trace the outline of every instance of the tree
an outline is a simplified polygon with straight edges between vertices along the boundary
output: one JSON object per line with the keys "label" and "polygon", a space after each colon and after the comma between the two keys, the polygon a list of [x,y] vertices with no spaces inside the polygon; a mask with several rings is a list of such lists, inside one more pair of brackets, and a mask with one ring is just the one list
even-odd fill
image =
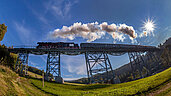
{"label": "tree", "polygon": [[7,31],[7,26],[4,25],[6,24],[0,24],[0,41],[2,41],[4,36]]}

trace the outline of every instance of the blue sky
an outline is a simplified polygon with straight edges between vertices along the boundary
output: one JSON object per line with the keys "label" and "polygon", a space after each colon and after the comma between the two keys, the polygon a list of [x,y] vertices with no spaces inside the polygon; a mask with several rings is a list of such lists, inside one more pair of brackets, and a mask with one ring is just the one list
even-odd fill
{"label": "blue sky", "polygon": [[[86,39],[80,38],[82,37],[77,37],[73,40],[59,38],[51,39],[48,38],[48,34],[56,29],[60,29],[64,26],[70,26],[74,23],[79,22],[85,23],[100,22],[98,23],[106,22],[109,24],[115,23],[116,24],[126,24],[133,27],[136,33],[140,34],[143,30],[142,29],[144,21],[149,18],[153,20],[155,23],[154,37],[152,34],[146,37],[138,38],[135,39],[142,45],[151,45],[156,46],[161,43],[169,37],[171,36],[171,2],[170,0],[1,0],[0,7],[1,5],[0,12],[0,23],[4,23],[8,26],[8,30],[5,36],[3,41],[0,43],[10,46],[30,45],[35,46],[38,41],[71,41],[77,43],[86,42]],[[86,76],[86,72],[84,55],[76,56],[70,56],[62,55],[61,58],[62,75],[65,79],[85,77]],[[47,55],[40,56],[30,55],[29,60],[29,65],[36,67],[40,69],[45,69]],[[128,62],[128,58],[127,54],[119,57],[115,56],[110,56],[111,61],[114,68],[116,68]],[[92,42],[98,42],[113,43],[113,38],[107,34],[101,38]],[[127,36],[124,42],[119,41],[115,40],[117,44],[132,44],[130,38],[129,40]]]}

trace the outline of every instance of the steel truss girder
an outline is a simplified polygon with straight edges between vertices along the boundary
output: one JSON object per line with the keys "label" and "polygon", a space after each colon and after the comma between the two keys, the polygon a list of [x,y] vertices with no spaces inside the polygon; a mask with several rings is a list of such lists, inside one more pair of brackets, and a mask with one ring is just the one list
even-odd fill
{"label": "steel truss girder", "polygon": [[61,76],[60,65],[60,52],[49,52],[48,54],[47,61],[46,74],[47,77],[50,77],[50,74],[53,74],[53,76]]}
{"label": "steel truss girder", "polygon": [[125,52],[117,52],[113,53],[113,52],[108,54],[115,56],[120,56],[125,54]]}
{"label": "steel truss girder", "polygon": [[148,74],[149,76],[152,75],[152,69],[151,71],[152,67],[152,63],[157,62],[158,65],[160,61],[160,59],[155,56],[154,53],[149,51],[149,52],[146,53],[147,57],[147,62],[148,66],[147,67],[149,71]]}
{"label": "steel truss girder", "polygon": [[144,63],[144,60],[142,56],[142,52],[128,52],[128,54],[130,61],[132,71],[133,75],[132,73],[133,77],[133,79],[136,79],[135,74],[135,73],[137,70],[141,78],[143,78],[142,71]]}
{"label": "steel truss girder", "polygon": [[15,71],[20,71],[20,72],[22,75],[24,70],[25,73],[23,74],[27,75],[28,67],[28,56],[29,56],[27,52],[21,52],[23,53],[19,53],[17,59],[15,66]]}
{"label": "steel truss girder", "polygon": [[113,78],[115,77],[110,61],[107,54],[105,53],[92,53],[86,52],[85,55],[86,63],[87,71],[88,79],[89,83],[92,83],[93,79],[94,79],[93,76],[94,75],[101,72],[102,74],[102,72],[106,72],[107,74],[107,80],[109,80],[109,71],[111,71],[113,75],[112,79]]}

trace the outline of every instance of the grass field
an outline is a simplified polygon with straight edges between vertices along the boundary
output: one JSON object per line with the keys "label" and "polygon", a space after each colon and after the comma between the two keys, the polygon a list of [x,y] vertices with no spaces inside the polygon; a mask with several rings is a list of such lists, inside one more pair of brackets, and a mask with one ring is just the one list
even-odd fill
{"label": "grass field", "polygon": [[[117,84],[96,84],[88,85],[71,83],[59,84],[57,84],[53,82],[45,82],[45,86],[43,89],[42,85],[42,81],[40,79],[36,79],[32,78],[29,79],[22,77],[19,76],[9,68],[4,66],[0,65],[0,96],[3,95],[13,96],[16,95],[22,96],[26,95],[37,96],[55,95],[64,96],[96,96],[109,96],[113,95],[114,96],[133,95],[148,95],[150,92],[150,95],[153,94],[153,96],[169,96],[171,92],[171,68],[168,69],[162,72],[152,76],[134,81],[125,83]],[[35,74],[29,72],[29,74],[34,78]],[[41,76],[36,76],[37,78],[41,78]]]}
{"label": "grass field", "polygon": [[46,96],[50,94],[47,94],[38,89],[34,86],[31,84],[30,80],[29,80],[26,78],[18,76],[18,74],[17,74],[10,69],[10,68],[0,65],[0,96]]}
{"label": "grass field", "polygon": [[42,78],[42,76],[29,71],[28,70],[28,75],[34,78]]}
{"label": "grass field", "polygon": [[[97,95],[102,96],[109,96],[113,95],[117,96],[128,95],[140,95],[144,94],[144,95],[148,94],[149,91],[153,90],[159,86],[163,85],[165,82],[169,82],[171,79],[171,68],[168,69],[162,72],[152,76],[134,81],[125,83],[117,84],[99,84],[85,85],[81,85],[63,84],[59,84],[47,82],[45,82],[45,86],[46,87],[42,88],[42,84],[41,80],[33,79],[31,79],[31,81],[33,84],[35,86],[45,92],[50,93],[54,95],[67,96],[80,96],[84,95],[91,96]],[[169,88],[162,94],[167,94],[170,92],[170,88]]]}

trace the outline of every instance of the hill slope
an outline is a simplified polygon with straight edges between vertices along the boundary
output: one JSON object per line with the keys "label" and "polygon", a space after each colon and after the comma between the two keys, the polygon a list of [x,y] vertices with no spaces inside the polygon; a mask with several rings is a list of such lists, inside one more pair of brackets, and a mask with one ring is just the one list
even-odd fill
{"label": "hill slope", "polygon": [[10,69],[10,68],[2,66],[1,64],[0,67],[0,96],[4,96],[3,95],[7,96],[11,95],[13,96],[17,95],[21,96],[25,95],[38,96],[45,96],[48,94],[46,94],[35,87],[33,86],[29,80],[23,77],[19,77],[18,74],[17,74]]}
{"label": "hill slope", "polygon": [[[55,95],[65,96],[72,95],[72,96],[85,95],[90,96],[90,95],[94,96],[95,95],[106,96],[117,95],[115,96],[130,95],[138,95],[143,94],[147,95],[150,91],[153,91],[159,88],[163,88],[159,86],[164,86],[162,85],[166,84],[171,81],[171,68],[168,69],[162,72],[152,76],[145,78],[129,82],[118,84],[99,84],[85,85],[79,86],[75,85],[63,84],[59,84],[47,82],[45,82],[45,86],[43,89],[42,86],[41,80],[33,79],[31,80],[34,85],[40,89],[46,92],[51,93]],[[168,87],[167,89],[162,92],[165,92],[165,94],[169,94],[170,90],[170,87]]]}
{"label": "hill slope", "polygon": [[161,86],[159,86],[159,88],[156,88],[158,89],[148,94],[148,96],[170,96],[171,94],[171,80],[170,82],[165,84]]}
{"label": "hill slope", "polygon": [[[20,77],[14,72],[8,68],[1,65],[0,66],[0,96],[3,95],[17,95],[21,96],[25,95],[40,96],[52,95],[69,96],[83,96],[81,95],[91,96],[98,95],[103,96],[120,95],[118,96],[127,95],[138,95],[142,94],[152,96],[169,96],[171,91],[171,68],[168,69],[162,72],[152,76],[145,78],[129,82],[125,83],[117,84],[102,84],[82,85],[78,85],[70,83],[66,84],[57,84],[53,82],[45,82],[45,86],[43,89],[42,84],[42,83],[40,79],[29,79],[22,77]],[[32,72],[33,76],[35,75]]]}

